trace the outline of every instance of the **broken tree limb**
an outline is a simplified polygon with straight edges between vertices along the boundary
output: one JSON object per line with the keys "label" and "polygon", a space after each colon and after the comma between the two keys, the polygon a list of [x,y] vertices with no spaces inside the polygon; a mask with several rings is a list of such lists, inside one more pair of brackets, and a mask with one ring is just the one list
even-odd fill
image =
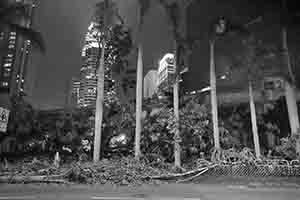
{"label": "broken tree limb", "polygon": [[190,181],[200,176],[209,170],[209,168],[207,168],[197,174],[193,176],[189,177],[185,179],[176,181],[176,183],[181,183],[185,182]]}

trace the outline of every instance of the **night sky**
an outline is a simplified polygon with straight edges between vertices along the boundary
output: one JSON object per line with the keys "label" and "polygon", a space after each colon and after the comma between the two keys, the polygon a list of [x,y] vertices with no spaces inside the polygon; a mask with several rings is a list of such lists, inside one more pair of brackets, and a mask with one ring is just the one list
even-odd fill
{"label": "night sky", "polygon": [[[81,49],[83,44],[83,40],[93,11],[93,6],[100,0],[40,0],[36,11],[35,28],[41,31],[45,40],[47,49],[46,55],[36,55],[33,61],[35,65],[33,69],[35,78],[32,84],[34,84],[33,92],[30,98],[34,106],[45,109],[56,107],[61,107],[64,105],[67,85],[72,76],[78,76],[81,65]],[[145,54],[144,62],[145,70],[152,68],[159,58],[165,53],[169,51],[172,40],[169,33],[166,20],[162,9],[155,6],[149,11],[144,28],[144,56]],[[121,14],[125,19],[125,23],[129,25],[134,33],[136,33],[135,27],[136,21],[136,0],[118,0],[118,6]]]}
{"label": "night sky", "polygon": [[[41,31],[45,39],[47,50],[46,55],[35,55],[34,63],[35,73],[33,84],[34,86],[33,93],[29,96],[34,106],[44,109],[64,106],[67,84],[72,76],[78,76],[81,65],[81,49],[83,44],[83,40],[93,11],[93,6],[100,0],[40,0],[36,13],[35,28]],[[163,9],[156,5],[152,5],[144,24],[143,31],[144,38],[143,42],[144,48],[144,64],[145,72],[150,69],[156,67],[158,59],[171,50],[172,38]],[[202,29],[204,33],[208,30],[208,22],[202,23],[207,19],[220,14],[224,14],[224,10],[222,6],[225,6],[230,15],[238,15],[247,9],[242,1],[231,0],[227,2],[241,2],[236,5],[236,10],[229,9],[231,5],[224,4],[224,0],[212,0],[209,7],[202,6],[197,16],[200,20],[195,25]],[[121,14],[125,19],[125,23],[131,27],[134,38],[136,31],[136,20],[137,0],[116,0]],[[205,48],[196,49],[204,60],[201,64],[206,66],[208,62],[207,51],[208,44],[202,41],[201,45]],[[262,8],[264,4],[257,0],[258,4],[252,3],[252,9],[258,6]],[[214,5],[220,6],[222,2],[221,8],[214,9]],[[134,60],[131,67],[136,68]],[[256,16],[255,9],[251,15]],[[249,1],[245,0],[245,2],[256,2],[256,0]],[[244,8],[239,11],[239,7]],[[242,20],[247,20],[247,17]],[[203,68],[204,72],[207,69]]]}

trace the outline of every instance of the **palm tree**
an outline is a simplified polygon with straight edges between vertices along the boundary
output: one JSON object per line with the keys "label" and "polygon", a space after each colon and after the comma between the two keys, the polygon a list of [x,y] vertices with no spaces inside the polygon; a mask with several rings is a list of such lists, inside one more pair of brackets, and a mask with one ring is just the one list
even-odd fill
{"label": "palm tree", "polygon": [[220,149],[219,129],[218,116],[218,106],[217,102],[216,85],[216,74],[214,58],[216,56],[214,55],[215,49],[214,51],[215,43],[215,39],[211,39],[213,40],[210,40],[210,89],[212,116],[213,126],[214,144],[215,150]]}
{"label": "palm tree", "polygon": [[212,116],[213,126],[214,144],[215,150],[219,150],[220,148],[219,128],[218,117],[218,106],[217,102],[216,85],[216,79],[215,58],[215,44],[219,36],[223,36],[227,33],[228,29],[228,25],[226,20],[223,18],[219,18],[217,21],[212,24],[213,28],[211,35],[211,38],[209,43],[210,49],[210,86],[211,102]]}
{"label": "palm tree", "polygon": [[135,159],[139,159],[141,155],[140,144],[141,137],[142,123],[142,106],[143,86],[143,55],[142,34],[142,27],[145,15],[150,6],[150,1],[148,0],[139,0],[138,13],[138,54],[137,69],[137,73],[136,94],[136,118],[135,139]]}
{"label": "palm tree", "polygon": [[188,7],[194,0],[177,0],[170,3],[165,0],[160,0],[160,3],[166,11],[172,31],[174,39],[174,46],[173,44],[174,52],[174,57],[175,75],[175,79],[173,85],[173,105],[176,128],[174,135],[174,156],[175,162],[174,160],[175,167],[181,168],[181,150],[180,143],[181,139],[180,134],[180,129],[179,106],[179,89],[180,71],[180,67],[178,62],[180,58],[178,57],[179,53],[178,51],[180,47],[186,48],[187,44],[186,31],[186,12]]}
{"label": "palm tree", "polygon": [[[232,24],[226,19],[221,17],[213,25],[213,33],[212,38],[210,41],[210,73],[211,95],[211,102],[213,119],[214,141],[216,150],[220,149],[220,144],[218,122],[218,113],[217,104],[216,85],[215,64],[214,59],[214,48],[216,40],[221,36],[222,37],[231,34],[240,34],[249,36],[250,33],[247,31],[248,26],[261,21],[263,17],[258,17],[244,25],[240,25]],[[247,68],[248,74],[248,80],[249,100],[251,116],[252,129],[254,141],[255,151],[258,158],[260,157],[260,150],[258,132],[254,100],[253,91],[253,81],[255,74],[259,69],[258,67],[253,67],[257,65],[254,61],[255,52],[255,48],[252,43],[247,43],[248,46],[246,58],[242,58],[242,66]],[[253,40],[250,34],[250,39],[248,42]]]}
{"label": "palm tree", "polygon": [[245,57],[243,59],[245,60],[242,66],[240,67],[246,67],[248,82],[249,101],[250,109],[251,120],[253,137],[255,152],[256,157],[260,159],[261,153],[260,148],[258,131],[257,124],[256,111],[254,98],[253,91],[253,86],[256,81],[259,81],[263,78],[258,76],[262,73],[261,65],[264,63],[260,62],[257,62],[257,58],[258,56],[256,52],[257,48],[257,44],[255,40],[251,35],[250,37],[246,43],[246,48],[247,48]]}
{"label": "palm tree", "polygon": [[[98,54],[98,59],[97,64],[98,68],[97,73],[97,98],[96,103],[95,124],[94,145],[93,158],[94,162],[98,162],[100,158],[101,145],[102,131],[103,113],[104,93],[105,71],[105,65],[114,66],[117,68],[122,64],[122,58],[128,54],[131,47],[131,40],[129,31],[122,30],[124,23],[123,19],[120,16],[116,7],[116,4],[108,0],[106,0],[96,5],[96,11],[95,20],[96,22],[92,28],[91,33],[90,32],[92,38],[97,41],[99,49]],[[118,25],[111,27],[116,22],[121,22]],[[122,37],[121,42],[119,37]]]}
{"label": "palm tree", "polygon": [[[289,117],[291,132],[292,135],[298,135],[300,126],[299,123],[299,118],[297,105],[296,94],[296,80],[293,72],[292,69],[287,41],[287,26],[289,22],[288,20],[287,22],[288,15],[288,11],[286,6],[287,2],[286,0],[282,0],[282,14],[284,19],[281,27],[282,43],[283,56],[284,62],[288,69],[289,79],[289,80],[285,82],[285,95],[286,101]],[[300,141],[297,141],[297,145],[296,150],[299,154],[300,152]]]}
{"label": "palm tree", "polygon": [[97,5],[97,12],[101,12],[95,14],[97,15],[96,19],[99,24],[99,27],[97,27],[96,36],[98,44],[99,50],[98,59],[97,82],[97,96],[96,101],[95,124],[94,143],[93,156],[93,161],[98,162],[100,158],[101,144],[102,129],[103,113],[104,91],[104,83],[105,75],[104,77],[105,67],[105,54],[106,40],[108,28],[111,22],[110,21],[113,15],[112,10],[112,5],[109,0],[105,0]]}

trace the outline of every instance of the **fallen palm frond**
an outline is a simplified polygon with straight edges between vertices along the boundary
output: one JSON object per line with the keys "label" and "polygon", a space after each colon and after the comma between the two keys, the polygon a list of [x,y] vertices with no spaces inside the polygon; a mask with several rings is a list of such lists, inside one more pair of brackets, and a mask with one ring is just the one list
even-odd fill
{"label": "fallen palm frond", "polygon": [[15,174],[7,175],[1,175],[0,178],[0,183],[64,183],[64,184],[69,182],[66,180],[71,173],[72,171],[72,169],[70,169],[59,175],[49,175],[51,176],[45,175],[31,175],[33,176],[27,175],[19,175]]}
{"label": "fallen palm frond", "polygon": [[193,170],[183,173],[173,174],[158,176],[145,177],[145,179],[156,180],[176,180],[181,181],[177,179],[180,179],[187,180],[195,178],[201,175],[206,172],[210,169],[215,167],[217,165],[209,165],[211,166],[202,167],[195,170]]}
{"label": "fallen palm frond", "polygon": [[194,179],[199,177],[209,170],[209,168],[204,169],[203,171],[201,171],[195,175],[182,180],[179,180],[175,182],[177,183],[181,183],[191,181]]}

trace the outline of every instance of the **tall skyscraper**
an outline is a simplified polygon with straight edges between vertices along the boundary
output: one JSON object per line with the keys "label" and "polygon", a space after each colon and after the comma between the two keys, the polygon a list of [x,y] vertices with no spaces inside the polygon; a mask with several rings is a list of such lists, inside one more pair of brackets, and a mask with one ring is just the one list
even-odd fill
{"label": "tall skyscraper", "polygon": [[[11,94],[19,92],[19,91],[24,92],[25,84],[25,77],[28,60],[31,47],[31,43],[29,40],[25,40],[17,31],[7,28],[0,30],[0,44],[1,48],[0,53],[0,93],[5,94]],[[25,27],[31,27],[33,16],[33,12],[35,7],[34,0],[13,0],[15,1],[10,3],[24,3],[25,7],[26,14],[30,17],[18,19],[17,23]]]}
{"label": "tall skyscraper", "polygon": [[[97,75],[98,61],[101,49],[95,35],[101,34],[97,28],[98,24],[92,21],[87,32],[85,40],[85,44],[82,51],[82,66],[80,71],[80,75],[79,102],[79,107],[86,107],[90,106],[94,107],[96,105],[97,91]],[[105,94],[113,88],[112,75],[111,70],[105,65],[105,79],[104,86]]]}
{"label": "tall skyscraper", "polygon": [[159,61],[158,72],[158,81],[157,83],[160,90],[169,90],[172,82],[175,76],[175,71],[174,58],[174,54],[168,53]]}
{"label": "tall skyscraper", "polygon": [[6,29],[0,33],[0,44],[1,48],[0,63],[0,81],[1,79],[0,86],[0,92],[9,92],[11,84],[12,74],[14,67],[16,51],[16,46],[17,38],[16,33],[17,32]]}

